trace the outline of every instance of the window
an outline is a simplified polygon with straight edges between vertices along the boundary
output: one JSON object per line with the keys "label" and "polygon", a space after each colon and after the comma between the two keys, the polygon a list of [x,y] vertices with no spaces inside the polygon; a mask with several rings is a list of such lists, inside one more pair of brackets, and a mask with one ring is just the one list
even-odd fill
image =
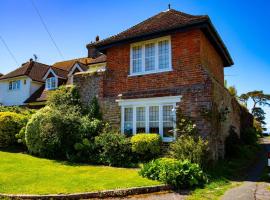
{"label": "window", "polygon": [[142,101],[130,100],[120,100],[118,105],[122,106],[122,113],[121,111],[122,119],[122,132],[129,135],[139,133],[155,133],[160,134],[165,142],[173,141],[175,137],[174,130],[175,129],[176,113],[175,111],[176,103],[180,101],[180,96],[172,97],[163,98],[165,97],[147,99],[147,100],[143,99]]}
{"label": "window", "polygon": [[142,46],[135,46],[137,47],[133,47],[132,50],[132,64],[133,68],[132,72],[135,73],[142,72]]}
{"label": "window", "polygon": [[20,80],[15,80],[17,81],[13,81],[9,82],[9,90],[19,90],[20,88],[20,82],[21,84]]}
{"label": "window", "polygon": [[51,78],[46,79],[46,88],[47,90],[51,90],[57,88],[57,79],[55,77],[51,77]]}
{"label": "window", "polygon": [[131,63],[130,75],[139,75],[144,74],[155,73],[165,71],[170,71],[172,67],[171,66],[171,52],[170,37],[168,36],[169,37],[164,37],[152,40],[136,43],[131,45]]}

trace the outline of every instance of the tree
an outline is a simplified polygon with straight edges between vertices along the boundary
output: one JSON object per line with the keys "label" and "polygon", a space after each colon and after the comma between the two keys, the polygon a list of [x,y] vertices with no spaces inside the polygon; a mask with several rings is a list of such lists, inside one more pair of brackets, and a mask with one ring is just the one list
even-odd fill
{"label": "tree", "polygon": [[256,121],[261,124],[262,128],[266,124],[264,120],[265,120],[265,114],[266,114],[262,108],[260,107],[263,106],[270,106],[270,94],[264,94],[264,92],[263,91],[255,90],[244,94],[240,95],[239,100],[246,104],[247,105],[248,100],[251,99],[253,103],[251,111]]}
{"label": "tree", "polygon": [[231,96],[236,97],[237,97],[237,91],[235,87],[236,86],[232,86],[228,87],[228,90],[231,95]]}

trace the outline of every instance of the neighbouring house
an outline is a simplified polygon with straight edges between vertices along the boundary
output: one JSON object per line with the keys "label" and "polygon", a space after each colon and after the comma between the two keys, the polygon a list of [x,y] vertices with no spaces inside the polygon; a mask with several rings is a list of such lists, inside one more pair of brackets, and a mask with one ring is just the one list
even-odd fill
{"label": "neighbouring house", "polygon": [[71,85],[73,84],[73,80],[74,74],[82,72],[91,71],[93,67],[95,67],[101,65],[106,57],[105,55],[101,55],[96,58],[80,58],[66,61],[58,62],[52,65],[46,72],[42,78],[44,82],[44,84],[24,102],[27,105],[31,107],[40,106],[44,106],[46,102],[48,96],[48,92],[57,88],[62,85]]}
{"label": "neighbouring house", "polygon": [[217,159],[224,156],[224,144],[230,130],[233,126],[236,132],[240,134],[242,110],[237,102],[224,87],[224,68],[233,65],[232,59],[227,49],[208,16],[196,16],[177,11],[173,9],[169,9],[154,16],[118,34],[103,40],[97,40],[87,45],[88,57],[94,59],[101,55],[106,55],[103,70],[94,70],[76,74],[73,79],[74,84],[78,86],[83,102],[88,103],[93,97],[97,96],[105,119],[124,134],[134,134],[143,132],[160,134],[164,142],[172,142],[177,136],[171,131],[176,125],[176,110],[180,109],[186,115],[194,119],[202,136],[209,139],[211,150],[210,158]]}
{"label": "neighbouring house", "polygon": [[49,66],[41,63],[35,62],[31,59],[30,61],[23,64],[20,67],[13,71],[7,74],[0,77],[0,104],[8,106],[19,105],[24,105],[24,101],[43,85],[44,85],[44,80],[42,79],[45,74],[48,70]]}
{"label": "neighbouring house", "polygon": [[82,72],[89,70],[92,66],[95,67],[102,64],[102,63],[106,57],[105,55],[101,55],[94,59],[90,58],[81,58],[59,62],[56,63],[51,66],[30,60],[30,61],[25,63],[20,67],[9,73],[0,77],[0,104],[7,106],[27,106],[37,108],[45,105],[47,98],[48,91],[53,90],[57,88],[62,85],[68,85],[73,84],[73,77],[75,73]]}

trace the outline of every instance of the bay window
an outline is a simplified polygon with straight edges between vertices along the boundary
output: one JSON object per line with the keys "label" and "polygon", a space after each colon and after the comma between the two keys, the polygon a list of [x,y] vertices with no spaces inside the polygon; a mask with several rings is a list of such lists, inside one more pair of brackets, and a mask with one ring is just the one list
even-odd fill
{"label": "bay window", "polygon": [[175,130],[176,113],[175,111],[176,103],[180,101],[180,96],[172,97],[163,97],[146,99],[132,100],[119,100],[119,104],[121,107],[121,117],[122,121],[121,129],[122,133],[124,133],[128,135],[140,133],[156,133],[161,135],[163,141],[168,142],[175,140],[174,128]]}
{"label": "bay window", "polygon": [[166,37],[159,38],[157,39],[151,40],[135,43],[131,45],[131,50],[130,54],[131,60],[130,64],[131,66],[130,71],[130,75],[138,75],[168,71],[172,70],[171,61],[171,46],[170,37],[168,36]]}

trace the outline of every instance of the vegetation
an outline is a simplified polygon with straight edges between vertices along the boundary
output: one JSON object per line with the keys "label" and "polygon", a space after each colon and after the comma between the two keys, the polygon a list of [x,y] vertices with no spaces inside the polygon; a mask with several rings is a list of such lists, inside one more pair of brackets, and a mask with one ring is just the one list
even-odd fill
{"label": "vegetation", "polygon": [[160,154],[161,146],[161,140],[160,135],[156,134],[150,134],[140,133],[142,134],[137,134],[133,136],[132,136],[131,140],[132,150],[133,153],[137,154],[140,160],[149,160],[154,158]]}
{"label": "vegetation", "polygon": [[154,160],[144,165],[143,166],[143,167],[139,173],[144,177],[146,177],[153,180],[158,180],[166,184],[168,184],[176,188],[187,188],[195,186],[200,186],[206,183],[207,182],[207,178],[206,176],[197,164],[194,164],[188,161],[189,160],[180,161],[170,158],[159,158],[161,159]]}
{"label": "vegetation", "polygon": [[27,121],[27,119],[24,115],[11,112],[0,112],[0,147],[7,147],[15,144],[16,143],[16,139],[15,135],[19,133],[22,128],[24,127]]}
{"label": "vegetation", "polygon": [[89,192],[112,189],[136,187],[156,185],[160,185],[159,182],[146,179],[139,176],[137,169],[133,169],[117,168],[101,166],[82,165],[38,158],[26,154],[18,153],[11,153],[0,151],[0,193],[15,194],[55,194],[72,193]]}
{"label": "vegetation", "polygon": [[197,163],[201,166],[206,165],[206,153],[208,149],[208,145],[207,141],[205,141],[200,137],[195,137],[188,135],[182,135],[177,138],[177,140],[170,145],[169,156],[178,160],[182,161],[187,159],[188,160],[193,163]]}
{"label": "vegetation", "polygon": [[130,142],[128,138],[121,134],[113,132],[109,132],[105,131],[105,132],[95,138],[95,144],[97,145],[97,149],[99,157],[99,163],[107,165],[118,166],[129,166],[131,165],[132,155]]}
{"label": "vegetation", "polygon": [[227,88],[229,92],[231,95],[231,96],[236,97],[237,97],[237,91],[235,86],[230,86]]}

